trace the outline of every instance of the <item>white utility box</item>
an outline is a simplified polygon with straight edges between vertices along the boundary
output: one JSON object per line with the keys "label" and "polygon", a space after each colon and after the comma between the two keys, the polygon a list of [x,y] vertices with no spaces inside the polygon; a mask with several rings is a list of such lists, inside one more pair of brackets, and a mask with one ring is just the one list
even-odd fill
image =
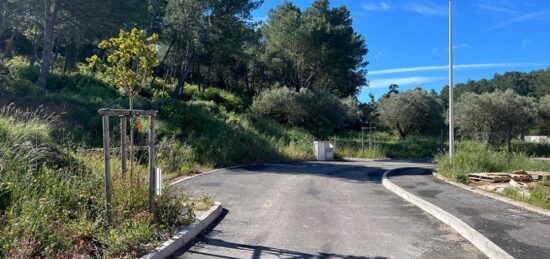
{"label": "white utility box", "polygon": [[314,148],[315,158],[319,161],[330,161],[334,160],[334,147],[332,143],[328,141],[315,141],[314,144]]}

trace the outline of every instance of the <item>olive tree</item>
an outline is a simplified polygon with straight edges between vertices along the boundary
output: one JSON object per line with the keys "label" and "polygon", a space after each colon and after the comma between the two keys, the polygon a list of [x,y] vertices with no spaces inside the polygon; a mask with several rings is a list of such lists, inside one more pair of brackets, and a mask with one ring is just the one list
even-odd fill
{"label": "olive tree", "polygon": [[425,90],[417,89],[404,92],[398,94],[392,93],[388,96],[380,101],[377,109],[380,116],[380,120],[390,129],[398,134],[402,139],[411,133],[422,133],[427,132],[434,128],[439,129],[442,124],[442,108],[434,96],[429,95]]}
{"label": "olive tree", "polygon": [[532,113],[532,101],[526,97],[520,96],[512,90],[507,90],[506,92],[498,91],[491,93],[480,94],[468,93],[461,96],[456,105],[456,123],[462,135],[475,138],[487,140],[490,143],[496,143],[501,142],[507,138],[510,134],[521,134],[528,129],[533,118]]}
{"label": "olive tree", "polygon": [[303,88],[298,92],[293,89],[283,87],[264,91],[255,98],[251,108],[252,112],[257,115],[262,116],[269,117],[283,123],[303,127],[319,137],[325,137],[337,131],[348,127],[359,121],[359,106],[355,97],[340,99],[333,94],[325,90]]}

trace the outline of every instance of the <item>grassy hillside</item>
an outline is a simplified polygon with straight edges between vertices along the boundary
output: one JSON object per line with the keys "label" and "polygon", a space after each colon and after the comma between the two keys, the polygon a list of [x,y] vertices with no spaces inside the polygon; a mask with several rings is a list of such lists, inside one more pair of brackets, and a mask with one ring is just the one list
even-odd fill
{"label": "grassy hillside", "polygon": [[[176,228],[192,221],[194,208],[207,206],[191,202],[185,194],[175,194],[167,190],[158,200],[158,210],[151,214],[147,213],[146,152],[136,152],[137,170],[141,184],[133,183],[121,177],[119,155],[113,151],[112,167],[114,180],[113,220],[109,222],[104,208],[103,167],[101,128],[101,119],[97,112],[101,108],[126,108],[127,100],[118,90],[85,72],[65,74],[54,72],[48,82],[48,91],[44,94],[39,93],[36,83],[38,75],[38,67],[28,67],[28,60],[16,58],[6,63],[10,70],[11,84],[1,84],[0,147],[0,230],[0,257],[72,257],[80,255],[107,256],[136,256],[149,244],[153,246],[162,239],[166,239]],[[159,111],[157,130],[159,145],[157,157],[159,167],[163,168],[166,183],[175,177],[219,167],[240,164],[311,159],[313,136],[303,129],[286,127],[269,119],[256,117],[245,111],[250,101],[216,88],[201,89],[192,85],[186,85],[184,100],[174,100],[168,96],[173,86],[159,81],[150,91],[142,92],[135,105],[136,109],[154,109]],[[136,145],[144,145],[148,134],[136,128],[139,123],[147,125],[147,121],[138,119],[134,125]],[[112,148],[118,146],[118,119],[111,119]]]}
{"label": "grassy hillside", "polygon": [[[164,171],[173,174],[186,174],[208,168],[249,163],[310,159],[313,136],[306,131],[299,128],[289,128],[268,119],[254,116],[246,112],[246,107],[250,102],[237,95],[215,88],[200,89],[194,85],[185,85],[183,100],[179,101],[168,97],[174,85],[166,85],[159,79],[152,89],[142,92],[135,105],[136,109],[154,109],[159,111],[158,133],[161,146],[159,153],[160,165],[166,167]],[[77,145],[81,148],[101,147],[101,119],[96,111],[101,108],[127,108],[127,101],[120,91],[83,71],[69,74],[53,73],[48,83],[48,93],[40,94],[36,85],[38,73],[37,67],[28,67],[26,60],[17,58],[7,62],[15,78],[11,87],[2,90],[3,96],[0,100],[4,105],[11,103],[23,109],[34,109],[42,106],[60,115],[60,120],[56,126],[59,130],[57,139]],[[118,119],[113,119],[111,124],[114,140],[118,135]],[[145,144],[146,132],[137,132],[137,144]],[[137,120],[135,126],[139,123],[146,124],[146,121]]]}

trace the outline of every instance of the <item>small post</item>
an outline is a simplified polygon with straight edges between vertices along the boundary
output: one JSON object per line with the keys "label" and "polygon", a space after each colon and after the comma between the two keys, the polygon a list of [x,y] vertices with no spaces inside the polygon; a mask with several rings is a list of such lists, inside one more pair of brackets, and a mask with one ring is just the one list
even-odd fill
{"label": "small post", "polygon": [[373,127],[369,127],[369,149],[372,150],[373,150],[374,146],[373,148],[373,141],[374,137],[373,133],[372,129],[373,131]]}
{"label": "small post", "polygon": [[104,152],[105,174],[105,187],[106,203],[106,207],[109,219],[110,219],[111,215],[112,188],[111,176],[110,167],[110,154],[109,119],[109,115],[103,115],[103,140]]}
{"label": "small post", "polygon": [[121,148],[120,146],[121,160],[122,165],[121,167],[122,171],[122,175],[123,179],[126,175],[127,171],[127,162],[126,164],[127,158],[127,152],[126,150],[127,146],[126,139],[127,125],[127,121],[125,116],[120,116],[120,136]]}
{"label": "small post", "polygon": [[155,153],[155,128],[154,124],[155,120],[154,115],[150,115],[149,118],[149,125],[148,148],[148,161],[150,177],[149,178],[149,206],[148,208],[149,212],[153,212],[155,204],[154,200],[155,198],[156,180]]}

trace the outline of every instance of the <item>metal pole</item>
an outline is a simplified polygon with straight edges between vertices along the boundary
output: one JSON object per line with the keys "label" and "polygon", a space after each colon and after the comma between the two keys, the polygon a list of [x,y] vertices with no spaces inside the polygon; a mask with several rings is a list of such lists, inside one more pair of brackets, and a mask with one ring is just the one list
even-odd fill
{"label": "metal pole", "polygon": [[111,213],[112,187],[110,168],[110,151],[109,128],[109,115],[103,115],[103,142],[104,150],[105,184],[105,197],[106,207],[109,219],[110,219]]}
{"label": "metal pole", "polygon": [[453,35],[452,26],[453,28],[452,22],[453,18],[452,17],[452,0],[449,0],[449,155],[450,159],[453,159],[455,151],[454,148],[454,139],[455,141],[454,130],[453,101],[453,92],[454,88],[453,79]]}

